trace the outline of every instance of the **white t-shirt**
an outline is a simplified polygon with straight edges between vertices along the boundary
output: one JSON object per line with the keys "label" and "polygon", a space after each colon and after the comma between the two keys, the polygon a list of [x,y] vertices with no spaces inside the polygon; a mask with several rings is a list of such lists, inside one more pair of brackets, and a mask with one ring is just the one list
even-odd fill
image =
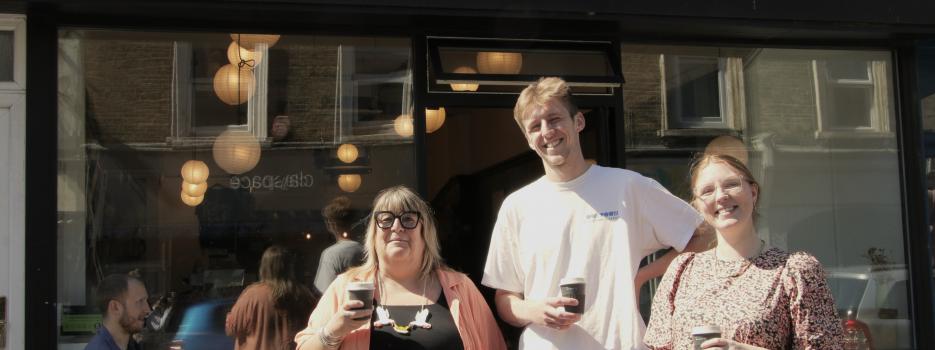
{"label": "white t-shirt", "polygon": [[527,326],[520,339],[520,349],[642,349],[645,326],[639,313],[634,281],[641,259],[659,249],[671,246],[682,251],[702,219],[695,210],[684,201],[674,196],[654,180],[628,170],[591,166],[582,176],[564,183],[555,183],[543,177],[508,196],[502,204],[492,236],[482,283],[489,287],[523,294],[526,300],[560,296],[559,283],[563,277],[584,277],[586,281],[586,309],[580,321],[567,330],[561,331],[535,325]]}

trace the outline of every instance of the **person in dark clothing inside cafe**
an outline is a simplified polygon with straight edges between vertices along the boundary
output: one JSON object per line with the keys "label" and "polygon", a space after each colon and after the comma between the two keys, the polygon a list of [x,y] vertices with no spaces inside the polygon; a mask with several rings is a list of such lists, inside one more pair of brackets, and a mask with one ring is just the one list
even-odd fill
{"label": "person in dark clothing inside cafe", "polygon": [[146,318],[152,310],[148,302],[148,293],[142,281],[135,277],[125,274],[113,274],[104,278],[98,285],[95,302],[103,314],[102,324],[98,329],[96,334],[84,349],[87,350],[135,350],[142,349],[132,337],[143,330]]}

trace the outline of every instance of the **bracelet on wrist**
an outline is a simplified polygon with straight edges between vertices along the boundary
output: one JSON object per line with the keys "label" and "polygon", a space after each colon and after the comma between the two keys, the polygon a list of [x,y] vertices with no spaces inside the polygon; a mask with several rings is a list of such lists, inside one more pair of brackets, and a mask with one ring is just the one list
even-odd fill
{"label": "bracelet on wrist", "polygon": [[342,337],[337,337],[330,334],[326,331],[326,327],[322,326],[318,333],[320,342],[323,346],[327,348],[336,348],[342,343],[343,339]]}

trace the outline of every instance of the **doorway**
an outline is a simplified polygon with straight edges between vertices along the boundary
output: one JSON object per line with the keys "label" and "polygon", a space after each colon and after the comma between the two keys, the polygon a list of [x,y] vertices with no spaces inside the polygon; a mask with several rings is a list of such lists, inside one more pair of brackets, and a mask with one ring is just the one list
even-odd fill
{"label": "doorway", "polygon": [[[483,107],[455,107],[446,109],[446,120],[442,128],[426,136],[428,199],[436,210],[443,255],[450,266],[469,275],[476,283],[481,280],[492,230],[503,199],[511,193],[543,176],[544,172],[540,158],[529,148],[523,135],[513,117],[512,109]],[[610,165],[609,122],[610,108],[581,109],[585,116],[585,127],[580,136],[582,149],[585,159],[592,164]]]}

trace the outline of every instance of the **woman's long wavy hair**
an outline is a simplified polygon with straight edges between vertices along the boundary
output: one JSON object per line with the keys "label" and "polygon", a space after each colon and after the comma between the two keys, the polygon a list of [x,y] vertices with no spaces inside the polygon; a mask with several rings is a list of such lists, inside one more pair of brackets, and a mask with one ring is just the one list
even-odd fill
{"label": "woman's long wavy hair", "polygon": [[[402,186],[395,186],[382,190],[376,197],[373,204],[372,213],[386,211],[397,213],[412,211],[419,213],[421,222],[421,236],[425,243],[425,247],[420,266],[420,277],[426,278],[436,269],[445,267],[440,251],[436,221],[431,207],[424,200],[408,187]],[[364,242],[364,248],[365,259],[361,266],[349,270],[348,276],[355,277],[365,277],[373,275],[380,269],[376,243],[378,228],[371,214],[367,227]]]}
{"label": "woman's long wavy hair", "polygon": [[290,320],[294,319],[299,320],[300,325],[306,321],[301,318],[307,318],[309,312],[315,304],[315,299],[310,290],[295,277],[297,255],[282,246],[273,245],[265,250],[262,257],[259,272],[260,282],[269,286],[276,308],[288,312]]}

